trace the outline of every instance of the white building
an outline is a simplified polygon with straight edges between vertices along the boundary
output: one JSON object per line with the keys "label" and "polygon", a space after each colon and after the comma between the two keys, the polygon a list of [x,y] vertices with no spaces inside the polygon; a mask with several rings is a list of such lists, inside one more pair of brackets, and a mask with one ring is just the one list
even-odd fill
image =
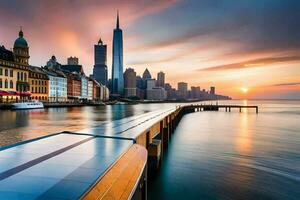
{"label": "white building", "polygon": [[91,101],[93,100],[93,95],[94,97],[93,92],[94,92],[93,89],[93,80],[92,79],[88,79],[88,87],[87,92],[88,90],[88,95],[87,99]]}
{"label": "white building", "polygon": [[147,100],[157,100],[161,101],[166,99],[167,97],[167,93],[165,89],[161,87],[156,87],[155,84],[156,86],[156,81],[153,79],[149,79],[151,80],[147,80],[147,84],[146,97]]}
{"label": "white building", "polygon": [[58,71],[50,69],[43,69],[44,72],[48,74],[49,78],[49,88],[48,92],[49,98],[48,98],[50,102],[63,102],[67,101],[67,79],[65,75],[60,71]]}
{"label": "white building", "polygon": [[81,99],[88,99],[88,78],[86,76],[82,75],[81,78]]}
{"label": "white building", "polygon": [[160,87],[155,87],[151,89],[147,89],[146,94],[147,100],[157,100],[162,101],[166,99],[167,97],[167,93],[165,89]]}

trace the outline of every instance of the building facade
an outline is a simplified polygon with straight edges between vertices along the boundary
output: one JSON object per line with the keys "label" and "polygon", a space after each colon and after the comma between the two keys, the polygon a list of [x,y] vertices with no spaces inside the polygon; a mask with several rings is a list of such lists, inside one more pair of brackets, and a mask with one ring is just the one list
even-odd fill
{"label": "building facade", "polygon": [[107,45],[103,44],[103,42],[100,37],[98,44],[94,45],[94,63],[93,74],[93,78],[103,85],[108,86],[108,82],[107,63]]}
{"label": "building facade", "polygon": [[200,99],[201,92],[200,87],[198,87],[192,86],[191,89],[191,98],[194,99]]}
{"label": "building facade", "polygon": [[50,68],[43,68],[44,72],[48,75],[49,79],[49,83],[48,98],[49,102],[66,102],[67,100],[67,79],[64,73],[60,71],[55,70]]}
{"label": "building facade", "polygon": [[133,68],[129,68],[125,70],[124,75],[124,96],[127,97],[133,97],[137,96],[136,79],[136,73]]}
{"label": "building facade", "polygon": [[24,39],[22,30],[19,31],[19,36],[14,43],[13,52],[4,48],[4,46],[0,46],[0,102],[13,102],[21,100],[28,99],[31,94],[29,91],[29,69],[28,71],[29,65],[28,66],[29,58],[29,48],[26,40]]}
{"label": "building facade", "polygon": [[64,72],[64,73],[67,77],[67,95],[68,101],[78,101],[81,97],[81,78],[79,74],[75,72]]}
{"label": "building facade", "polygon": [[79,63],[79,59],[76,57],[72,57],[72,56],[67,59],[67,64],[70,65],[78,65]]}
{"label": "building facade", "polygon": [[156,84],[157,82],[157,87],[163,87],[164,89],[165,83],[165,73],[161,71],[161,73],[160,71],[157,75],[157,81]]}
{"label": "building facade", "polygon": [[31,95],[31,99],[33,99],[43,101],[48,101],[49,93],[48,94],[49,88],[49,78],[46,72],[43,71],[42,68],[33,66],[29,66],[29,82]]}
{"label": "building facade", "polygon": [[188,84],[184,82],[179,82],[178,85],[178,98],[181,99],[187,99],[188,97]]}
{"label": "building facade", "polygon": [[215,95],[215,87],[213,86],[211,87],[210,88],[210,93],[211,95]]}
{"label": "building facade", "polygon": [[88,99],[88,79],[85,75],[81,75],[81,99],[86,100]]}
{"label": "building facade", "polygon": [[117,95],[123,95],[124,89],[123,69],[123,36],[122,31],[119,26],[119,15],[117,15],[117,23],[113,33],[113,53],[112,58],[113,56],[112,65],[112,86],[111,90],[112,94]]}
{"label": "building facade", "polygon": [[88,79],[88,98],[86,98],[90,101],[94,100],[93,99],[94,86],[93,79],[89,78]]}

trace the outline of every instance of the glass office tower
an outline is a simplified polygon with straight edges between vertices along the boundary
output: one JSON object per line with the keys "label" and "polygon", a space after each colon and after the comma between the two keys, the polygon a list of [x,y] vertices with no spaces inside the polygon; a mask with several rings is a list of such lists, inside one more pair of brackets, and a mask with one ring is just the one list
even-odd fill
{"label": "glass office tower", "polygon": [[111,93],[113,94],[122,96],[123,94],[124,87],[123,68],[123,38],[122,31],[119,26],[119,14],[117,14],[117,23],[113,33],[113,52],[112,71],[112,84]]}

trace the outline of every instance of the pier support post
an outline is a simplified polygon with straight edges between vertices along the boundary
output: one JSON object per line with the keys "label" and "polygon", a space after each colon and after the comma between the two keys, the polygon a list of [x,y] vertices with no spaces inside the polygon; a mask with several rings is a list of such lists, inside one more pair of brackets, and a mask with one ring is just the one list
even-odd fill
{"label": "pier support post", "polygon": [[242,112],[242,108],[240,106],[239,110],[240,114]]}

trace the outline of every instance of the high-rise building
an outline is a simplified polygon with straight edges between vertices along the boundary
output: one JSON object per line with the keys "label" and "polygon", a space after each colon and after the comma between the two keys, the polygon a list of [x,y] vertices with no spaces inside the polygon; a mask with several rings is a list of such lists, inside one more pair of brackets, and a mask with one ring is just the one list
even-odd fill
{"label": "high-rise building", "polygon": [[196,87],[192,86],[191,89],[191,98],[194,99],[200,99],[200,87]]}
{"label": "high-rise building", "polygon": [[79,65],[79,59],[76,57],[69,57],[67,60],[67,64],[70,65]]}
{"label": "high-rise building", "polygon": [[164,89],[165,83],[165,73],[161,71],[161,73],[160,71],[157,75],[157,87],[163,87]]}
{"label": "high-rise building", "polygon": [[108,77],[107,72],[107,45],[103,44],[103,42],[100,37],[98,44],[94,45],[94,63],[93,74],[93,78],[103,85],[108,86],[108,80],[107,82]]}
{"label": "high-rise building", "polygon": [[215,87],[211,86],[213,87],[210,87],[210,93],[211,95],[215,95]]}
{"label": "high-rise building", "polygon": [[141,77],[145,80],[147,80],[151,79],[151,75],[148,69],[146,68],[144,72],[143,71],[143,76]]}
{"label": "high-rise building", "polygon": [[187,99],[188,93],[188,84],[184,82],[179,82],[178,85],[178,97],[182,99]]}
{"label": "high-rise building", "polygon": [[136,73],[133,68],[129,68],[125,70],[124,75],[124,93],[125,97],[132,97],[137,95],[136,90]]}
{"label": "high-rise building", "polygon": [[117,19],[116,28],[114,29],[113,36],[113,51],[112,70],[112,94],[119,95],[123,95],[124,86],[123,71],[123,38],[122,31],[119,26],[119,14],[117,14]]}

